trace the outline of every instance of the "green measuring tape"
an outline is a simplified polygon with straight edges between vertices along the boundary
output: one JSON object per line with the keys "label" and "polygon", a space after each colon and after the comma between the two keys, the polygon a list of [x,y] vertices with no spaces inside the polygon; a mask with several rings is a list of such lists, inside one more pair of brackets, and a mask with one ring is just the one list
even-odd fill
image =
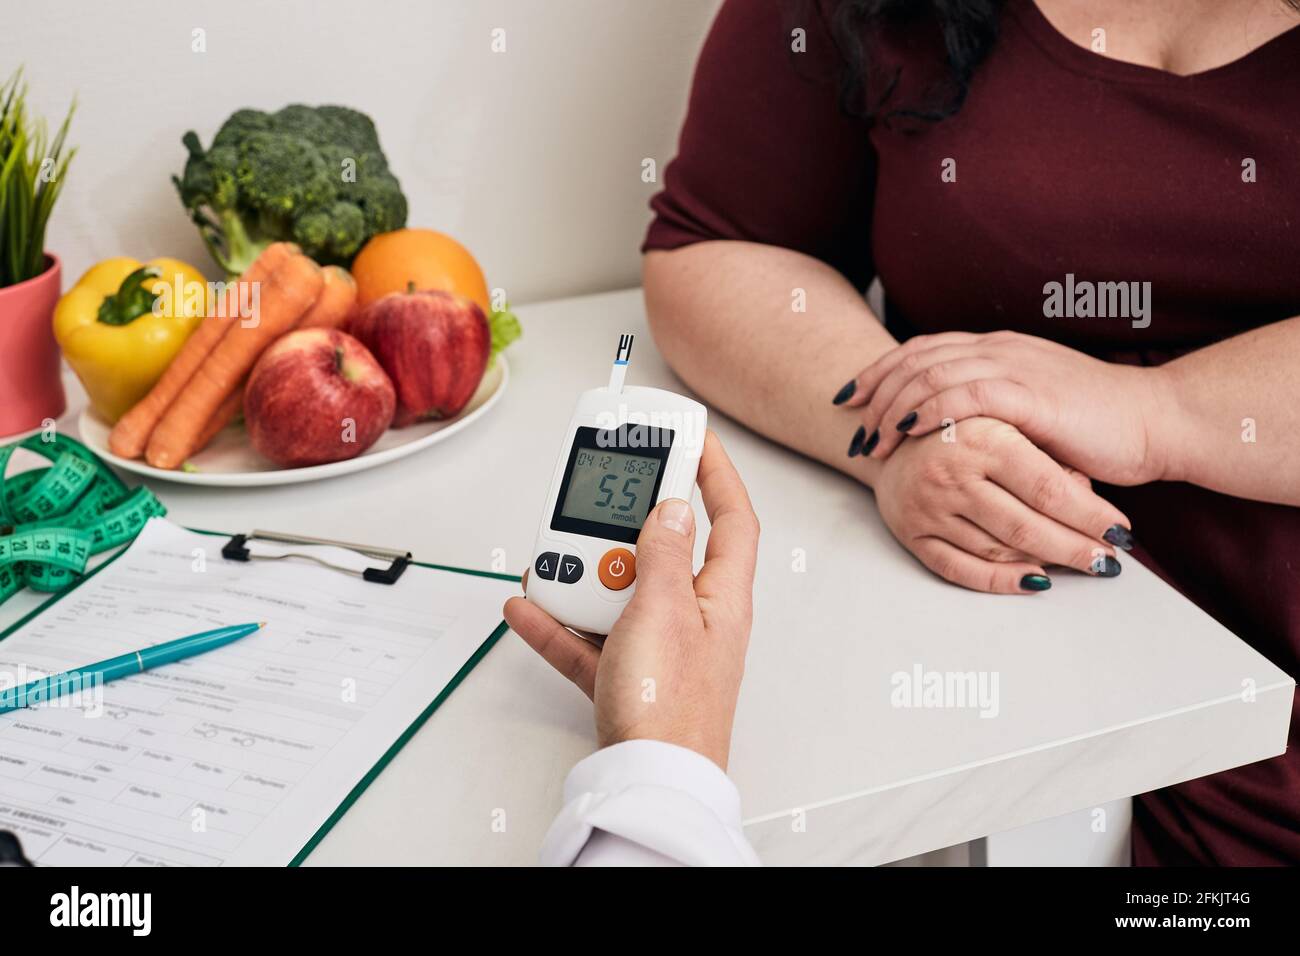
{"label": "green measuring tape", "polygon": [[[150,517],[166,515],[166,509],[150,490],[142,486],[129,491],[116,475],[83,444],[65,436],[37,434],[17,443],[0,448],[0,605],[26,586],[41,592],[57,592],[73,584],[84,572],[87,561],[93,555],[133,540]],[[21,447],[48,458],[53,464],[5,478],[10,458]]]}

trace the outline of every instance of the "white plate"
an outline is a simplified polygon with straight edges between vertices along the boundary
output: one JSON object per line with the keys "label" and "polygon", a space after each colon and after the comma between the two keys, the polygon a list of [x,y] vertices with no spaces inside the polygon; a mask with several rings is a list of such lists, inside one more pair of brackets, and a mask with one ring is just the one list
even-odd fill
{"label": "white plate", "polygon": [[242,424],[227,427],[202,451],[190,459],[195,471],[165,470],[151,467],[142,460],[124,459],[108,451],[109,426],[92,413],[88,406],[81,412],[78,425],[82,441],[102,458],[123,469],[144,476],[178,483],[213,486],[259,486],[305,482],[367,469],[410,455],[450,437],[479,419],[496,403],[507,387],[509,374],[506,358],[499,353],[465,409],[455,419],[421,422],[398,429],[388,429],[370,448],[355,458],[326,464],[292,469],[280,469],[257,453],[248,441]]}

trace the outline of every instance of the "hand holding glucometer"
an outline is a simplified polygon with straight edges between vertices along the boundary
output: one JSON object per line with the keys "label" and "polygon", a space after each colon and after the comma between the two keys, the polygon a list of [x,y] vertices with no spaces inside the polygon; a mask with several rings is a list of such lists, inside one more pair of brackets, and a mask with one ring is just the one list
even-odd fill
{"label": "hand holding glucometer", "polygon": [[607,635],[635,592],[637,576],[637,539],[654,504],[672,498],[691,501],[707,426],[707,411],[702,404],[663,389],[623,385],[634,337],[628,333],[620,337],[609,384],[582,392],[567,428],[548,493],[534,549],[529,599],[567,627]]}
{"label": "hand holding glucometer", "polygon": [[597,735],[601,748],[632,739],[656,740],[688,747],[726,768],[732,724],[751,624],[753,581],[759,529],[746,489],[716,436],[708,431],[698,467],[699,488],[711,525],[704,563],[698,574],[693,573],[694,516],[688,501],[674,498],[662,499],[643,521],[638,539],[637,587],[600,648],[572,633],[538,605],[534,597],[545,580],[531,572],[526,579],[527,598],[512,598],[503,609],[508,623],[539,654],[594,701]]}

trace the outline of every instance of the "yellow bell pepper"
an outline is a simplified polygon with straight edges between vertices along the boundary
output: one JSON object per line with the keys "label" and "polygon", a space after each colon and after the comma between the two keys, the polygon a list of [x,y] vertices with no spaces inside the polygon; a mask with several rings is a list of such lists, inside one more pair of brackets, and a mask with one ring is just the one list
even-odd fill
{"label": "yellow bell pepper", "polygon": [[93,410],[108,423],[112,424],[148,392],[207,313],[208,287],[206,278],[195,267],[171,258],[156,258],[145,264],[124,256],[103,261],[86,271],[58,303],[53,318],[54,334],[67,360],[84,385]]}

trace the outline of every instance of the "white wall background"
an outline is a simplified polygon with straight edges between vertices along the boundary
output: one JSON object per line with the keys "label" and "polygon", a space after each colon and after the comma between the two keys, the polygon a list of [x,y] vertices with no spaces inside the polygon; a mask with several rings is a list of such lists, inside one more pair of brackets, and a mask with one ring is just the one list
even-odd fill
{"label": "white wall background", "polygon": [[[648,217],[646,202],[658,186],[641,182],[641,160],[654,157],[660,173],[675,149],[693,62],[719,0],[205,0],[49,0],[33,6],[5,0],[0,32],[0,76],[25,63],[34,106],[56,123],[74,93],[79,103],[70,139],[78,148],[46,245],[64,259],[66,287],[92,262],[111,255],[176,255],[217,274],[169,181],[184,166],[183,132],[195,128],[204,144],[237,107],[274,109],[291,102],[345,104],[370,114],[410,203],[409,224],[448,231],[474,251],[492,284],[520,302],[634,285],[639,280],[638,248]],[[491,30],[505,29],[506,53],[491,52]],[[192,52],[192,30],[205,29],[207,52]]]}

